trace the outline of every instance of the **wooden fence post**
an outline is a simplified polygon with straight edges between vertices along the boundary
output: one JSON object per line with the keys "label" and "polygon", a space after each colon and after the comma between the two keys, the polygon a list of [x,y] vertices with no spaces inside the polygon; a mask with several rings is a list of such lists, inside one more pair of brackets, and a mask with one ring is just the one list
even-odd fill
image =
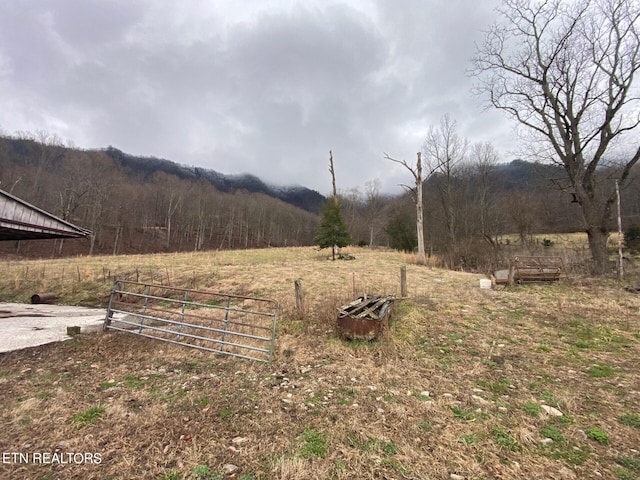
{"label": "wooden fence post", "polygon": [[302,309],[302,298],[301,285],[301,281],[302,280],[298,279],[294,281],[295,294],[295,298],[296,308],[297,312],[300,313]]}
{"label": "wooden fence post", "polygon": [[407,295],[407,284],[406,269],[406,265],[402,265],[404,266],[401,266],[400,274],[401,290],[401,297],[406,297]]}

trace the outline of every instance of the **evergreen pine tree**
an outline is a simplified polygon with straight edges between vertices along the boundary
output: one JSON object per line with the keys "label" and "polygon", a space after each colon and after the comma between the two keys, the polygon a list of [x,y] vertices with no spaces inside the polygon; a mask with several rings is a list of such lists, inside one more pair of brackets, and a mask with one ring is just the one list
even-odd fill
{"label": "evergreen pine tree", "polygon": [[392,217],[389,222],[386,229],[385,229],[389,237],[389,244],[391,248],[402,251],[409,252],[413,252],[418,244],[415,225],[415,219],[413,219],[406,213],[399,213]]}
{"label": "evergreen pine tree", "polygon": [[339,205],[336,199],[332,197],[324,208],[322,218],[316,235],[313,242],[321,248],[332,248],[332,257],[335,261],[335,247],[343,247],[349,245],[352,241],[346,225],[341,215]]}

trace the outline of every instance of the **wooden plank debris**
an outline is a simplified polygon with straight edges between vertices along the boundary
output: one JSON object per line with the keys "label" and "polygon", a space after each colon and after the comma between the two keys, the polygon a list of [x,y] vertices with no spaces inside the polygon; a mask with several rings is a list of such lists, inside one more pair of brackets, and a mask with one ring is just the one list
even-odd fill
{"label": "wooden plank debris", "polygon": [[388,321],[390,317],[393,303],[395,298],[392,296],[362,296],[350,303],[339,308],[338,318],[337,316],[338,330],[342,336],[350,340],[365,340],[369,341],[378,338],[382,332],[388,328]]}

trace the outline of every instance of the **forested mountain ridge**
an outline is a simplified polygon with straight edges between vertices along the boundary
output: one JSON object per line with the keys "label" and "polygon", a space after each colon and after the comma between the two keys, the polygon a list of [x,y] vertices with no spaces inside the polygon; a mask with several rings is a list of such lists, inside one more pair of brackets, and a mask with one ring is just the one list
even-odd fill
{"label": "forested mountain ridge", "polygon": [[156,252],[232,248],[249,248],[286,245],[311,245],[324,197],[317,192],[303,187],[280,188],[268,186],[255,176],[229,176],[209,170],[183,166],[167,160],[130,156],[112,147],[101,150],[82,150],[66,147],[54,137],[42,134],[37,138],[0,137],[0,187],[37,206],[94,232],[89,245],[87,240],[66,240],[49,247],[47,242],[25,242],[15,245],[0,244],[0,251],[39,256],[105,253],[152,253]]}
{"label": "forested mountain ridge", "polygon": [[265,183],[253,174],[228,175],[209,169],[198,167],[191,167],[168,160],[149,157],[134,156],[110,146],[105,149],[105,153],[119,162],[121,166],[135,175],[142,175],[147,179],[159,170],[182,179],[199,181],[203,179],[209,182],[221,192],[228,193],[244,190],[251,193],[261,193],[276,198],[313,213],[319,213],[326,198],[316,191],[302,186],[296,186],[276,187]]}
{"label": "forested mountain ridge", "polygon": [[[162,172],[187,180],[199,180],[203,179],[209,182],[221,192],[230,193],[240,190],[244,190],[251,193],[261,193],[276,198],[313,213],[319,213],[326,198],[316,191],[302,186],[292,186],[278,187],[267,184],[257,177],[249,173],[238,175],[227,175],[211,169],[183,165],[170,160],[152,157],[130,155],[116,148],[110,146],[102,150],[84,150],[88,154],[95,154],[102,151],[118,163],[128,175],[147,181],[155,172]],[[0,137],[0,151],[8,162],[19,164],[28,164],[33,163],[34,159],[50,157],[51,166],[55,166],[56,162],[74,149],[52,144],[38,144],[38,140],[6,137]]]}

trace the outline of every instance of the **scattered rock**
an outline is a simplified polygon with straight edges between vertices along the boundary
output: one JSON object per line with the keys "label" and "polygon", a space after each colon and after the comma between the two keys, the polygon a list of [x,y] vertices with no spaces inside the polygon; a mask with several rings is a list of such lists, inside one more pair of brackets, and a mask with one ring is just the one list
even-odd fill
{"label": "scattered rock", "polygon": [[492,403],[477,395],[471,395],[472,400],[482,405],[487,405]]}
{"label": "scattered rock", "polygon": [[112,386],[114,387],[110,387],[104,390],[105,393],[112,393],[124,390],[124,387],[120,386]]}
{"label": "scattered rock", "polygon": [[549,445],[553,443],[554,443],[553,439],[549,438],[545,438],[539,442],[545,446]]}
{"label": "scattered rock", "polygon": [[457,474],[452,473],[451,475],[450,473],[450,479],[453,480],[465,480],[465,477]]}
{"label": "scattered rock", "polygon": [[563,413],[559,410],[553,407],[543,404],[542,403],[541,408],[549,415],[558,417],[563,416]]}
{"label": "scattered rock", "polygon": [[248,440],[248,438],[239,436],[232,439],[232,443],[238,445],[246,443]]}
{"label": "scattered rock", "polygon": [[234,474],[238,469],[239,467],[233,464],[225,464],[222,468],[225,474],[230,475]]}
{"label": "scattered rock", "polygon": [[580,436],[583,441],[585,441],[589,438],[588,437],[585,431],[581,429],[577,429],[576,432],[577,435]]}

